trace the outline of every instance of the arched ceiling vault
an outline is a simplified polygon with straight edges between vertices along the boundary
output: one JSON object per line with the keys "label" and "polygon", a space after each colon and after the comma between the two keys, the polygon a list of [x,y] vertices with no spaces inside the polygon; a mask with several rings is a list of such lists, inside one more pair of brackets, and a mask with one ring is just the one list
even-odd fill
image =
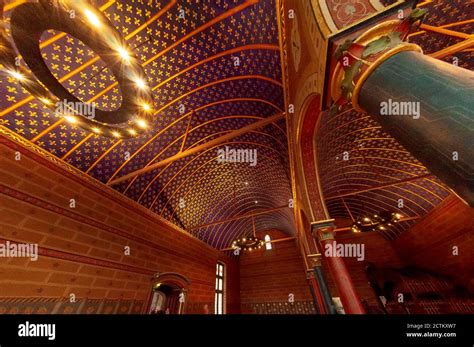
{"label": "arched ceiling vault", "polygon": [[[130,45],[145,71],[154,98],[153,119],[146,132],[131,140],[103,137],[66,122],[23,89],[11,76],[0,74],[0,125],[128,197],[216,248],[227,248],[234,239],[262,230],[277,229],[293,235],[293,210],[284,207],[292,197],[285,121],[281,119],[219,144],[115,184],[115,180],[168,158],[282,112],[284,107],[275,0],[109,0],[94,0],[94,5],[102,11]],[[409,219],[394,226],[385,236],[393,238],[442,201],[450,192],[370,117],[350,109],[332,118],[323,115],[318,133],[324,135],[316,138],[321,183],[330,215],[337,218],[350,219],[363,214],[394,208],[401,198],[405,205],[399,211]],[[40,48],[44,59],[50,70],[68,90],[83,101],[95,102],[101,110],[117,110],[123,99],[116,79],[101,59],[83,43],[70,35],[52,30],[42,34]],[[471,5],[462,0],[428,0],[421,3],[429,12],[424,26],[410,36],[410,41],[419,44],[426,53],[449,62],[456,58],[461,66],[473,70],[473,48],[459,50],[454,54],[444,54],[443,49],[466,40],[473,31],[473,20],[468,17]],[[257,150],[258,162],[255,167],[245,163],[217,163],[218,150],[226,147]],[[267,209],[273,212],[219,224],[212,223]],[[6,0],[7,25],[12,10],[25,1]],[[397,185],[385,185],[395,180],[407,180]],[[341,161],[344,151],[349,154],[350,160]],[[382,0],[385,5],[394,1]]]}
{"label": "arched ceiling vault", "polygon": [[[244,214],[287,205],[291,196],[286,129],[284,118],[241,135],[228,141],[111,186],[116,179],[140,169],[281,112],[284,107],[275,2],[271,0],[206,0],[202,1],[152,0],[95,0],[95,4],[121,33],[141,63],[153,92],[154,106],[153,120],[146,132],[133,139],[108,138],[85,130],[56,115],[5,74],[0,76],[0,124],[85,173],[106,184],[216,248],[227,248],[235,238],[253,233],[252,219],[248,218],[202,228],[198,226]],[[40,46],[43,57],[50,70],[69,91],[84,102],[95,102],[101,110],[113,110],[120,106],[122,96],[116,80],[103,61],[83,43],[70,35],[51,30],[42,34]],[[288,209],[253,217],[257,230],[277,228],[291,235],[293,231],[292,212]],[[257,165],[251,166],[247,163],[218,163],[216,156],[224,146],[240,149],[257,149]],[[12,10],[22,2],[6,1],[6,16],[8,20]]]}

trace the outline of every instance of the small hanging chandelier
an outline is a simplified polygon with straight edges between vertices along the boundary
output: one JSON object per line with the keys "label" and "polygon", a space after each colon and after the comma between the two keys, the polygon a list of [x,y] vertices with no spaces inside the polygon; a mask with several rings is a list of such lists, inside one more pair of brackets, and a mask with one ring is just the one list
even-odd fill
{"label": "small hanging chandelier", "polygon": [[250,251],[262,248],[265,242],[263,240],[256,237],[243,237],[245,238],[234,240],[232,243],[232,248],[234,249],[238,249],[246,251]]}
{"label": "small hanging chandelier", "polygon": [[402,215],[398,213],[389,211],[382,211],[378,214],[369,215],[363,216],[359,216],[353,224],[351,228],[352,231],[357,233],[362,232],[380,231],[384,231],[395,223],[399,222],[402,217]]}

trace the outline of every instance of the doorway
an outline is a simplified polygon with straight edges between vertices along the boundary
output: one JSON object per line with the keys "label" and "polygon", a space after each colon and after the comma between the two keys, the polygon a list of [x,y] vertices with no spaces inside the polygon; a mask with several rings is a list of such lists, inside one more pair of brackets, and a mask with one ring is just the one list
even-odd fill
{"label": "doorway", "polygon": [[167,284],[158,283],[154,286],[153,290],[152,299],[149,311],[149,314],[180,314],[181,307],[184,300],[181,289]]}
{"label": "doorway", "polygon": [[189,282],[185,277],[176,273],[158,273],[153,276],[152,283],[152,290],[149,299],[148,310],[147,314],[184,314],[187,298],[187,293]]}

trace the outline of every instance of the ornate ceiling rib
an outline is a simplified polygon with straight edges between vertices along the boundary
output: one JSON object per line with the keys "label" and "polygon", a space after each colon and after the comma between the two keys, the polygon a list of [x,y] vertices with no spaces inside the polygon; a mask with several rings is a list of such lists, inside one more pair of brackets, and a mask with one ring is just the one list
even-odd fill
{"label": "ornate ceiling rib", "polygon": [[[194,160],[200,159],[200,156],[206,154],[207,152],[216,148],[216,145],[210,148],[201,152],[191,160],[171,177],[165,185],[161,189],[157,194],[157,197],[165,190],[168,185],[186,169],[188,165],[192,164]],[[249,142],[235,141],[233,142],[228,142],[217,145],[220,146],[234,144],[248,144],[257,146],[261,146],[275,152],[279,155],[281,154],[272,147],[265,146],[255,142]],[[216,157],[213,157],[204,163],[203,166],[204,166],[218,159],[217,155]],[[157,176],[153,179],[150,184],[160,175],[170,166],[166,166],[163,170],[159,172]],[[187,179],[194,174],[194,172],[187,176]],[[149,185],[143,192],[141,196],[145,193]],[[137,177],[135,175],[134,179]],[[150,207],[154,206],[152,204]]]}
{"label": "ornate ceiling rib", "polygon": [[211,222],[207,224],[196,226],[197,227],[188,228],[188,231],[192,232],[193,231],[198,229],[221,224],[227,223],[234,220],[251,218],[259,215],[266,214],[283,209],[288,208],[287,204],[282,206],[268,209],[259,210],[249,213],[237,216],[232,217],[222,220]]}
{"label": "ornate ceiling rib", "polygon": [[[139,202],[142,196],[153,182],[172,164],[170,163],[163,168],[150,182],[138,199]],[[264,133],[256,131],[252,131],[251,133],[259,134],[265,136],[270,137],[279,143],[282,148],[284,148],[284,144],[283,144],[276,138],[271,135]],[[214,134],[207,136],[194,144],[195,145],[201,142],[205,141],[210,137],[230,132],[228,131],[221,132],[215,133]],[[197,157],[195,157],[189,162],[179,171],[172,177],[170,181],[177,177],[185,167],[193,162]],[[133,183],[140,176],[135,176],[130,182],[127,186],[123,193],[126,193],[127,191]],[[161,151],[153,160],[148,163],[145,167],[149,166],[162,152]],[[202,152],[198,155],[201,155],[214,148],[210,148]],[[169,145],[171,145],[175,143],[179,138]],[[168,147],[164,149],[166,150],[168,148]]]}
{"label": "ornate ceiling rib", "polygon": [[128,179],[142,174],[148,172],[165,165],[173,161],[178,160],[201,151],[208,148],[212,148],[221,144],[225,141],[230,140],[241,135],[262,127],[268,124],[270,124],[284,117],[284,113],[280,113],[267,118],[260,120],[240,129],[235,130],[219,137],[197,146],[192,147],[184,151],[181,151],[174,155],[154,164],[147,166],[116,179],[111,180],[120,169],[113,174],[107,183],[109,185],[113,185],[128,180]]}
{"label": "ornate ceiling rib", "polygon": [[[197,182],[189,187],[184,193],[181,198],[185,200],[187,196],[196,186],[196,185],[201,184],[203,180],[207,178],[207,176],[211,176],[216,170],[221,170],[223,166],[227,169],[229,167],[233,167],[233,163],[226,163],[217,165],[212,169],[207,169],[206,173],[199,178]],[[168,198],[171,199],[182,187],[186,187],[187,181],[193,177],[193,176],[211,163],[215,163],[217,161],[217,157],[213,157],[200,166],[184,179],[184,181],[177,187],[173,190],[171,196]],[[170,200],[169,199],[163,208],[160,213],[160,215],[163,215],[163,211],[166,206]],[[266,159],[273,160],[273,158],[263,155]],[[220,179],[220,175],[212,179],[213,180]],[[247,144],[256,145],[256,143],[246,143]],[[260,194],[265,195],[265,192]],[[241,142],[241,144],[246,144],[242,142]],[[151,209],[154,206],[150,206]],[[234,172],[231,174],[235,174]],[[223,182],[227,183],[226,181]],[[233,177],[230,178],[233,179]]]}
{"label": "ornate ceiling rib", "polygon": [[[281,83],[273,79],[264,76],[254,75],[249,75],[245,76],[235,76],[226,78],[208,83],[188,92],[188,93],[181,95],[175,99],[171,102],[165,105],[153,113],[155,116],[178,101],[193,93],[220,83],[237,80],[244,79],[259,79],[273,83],[281,87]],[[62,118],[59,120],[50,127],[30,141],[34,142],[38,141],[41,137],[50,132],[60,125],[66,121]],[[88,99],[88,103],[94,101],[101,95],[97,95],[89,100]],[[154,86],[152,89],[153,90],[157,89]],[[89,134],[89,137],[95,134]]]}

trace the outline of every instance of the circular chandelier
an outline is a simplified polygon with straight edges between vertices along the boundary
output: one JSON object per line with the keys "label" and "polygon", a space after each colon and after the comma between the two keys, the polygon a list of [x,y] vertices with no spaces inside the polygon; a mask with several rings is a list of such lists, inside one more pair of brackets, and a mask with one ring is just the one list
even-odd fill
{"label": "circular chandelier", "polygon": [[351,228],[352,232],[364,232],[379,231],[383,231],[395,223],[399,222],[402,216],[401,214],[394,212],[386,211],[382,211],[378,214],[363,216],[359,216],[353,224]]}
{"label": "circular chandelier", "polygon": [[[28,91],[45,105],[62,116],[68,121],[95,133],[110,137],[125,138],[133,137],[144,131],[151,117],[153,102],[152,91],[146,81],[146,75],[137,57],[130,53],[131,49],[117,30],[104,14],[85,0],[40,0],[21,4],[13,10],[10,20],[10,36],[6,31],[3,3],[0,3],[0,12],[2,23],[0,27],[0,64],[7,73],[14,78]],[[69,92],[51,72],[43,59],[39,45],[41,36],[46,30],[54,30],[66,33],[81,41],[92,50],[104,61],[115,77],[122,95],[122,104],[116,111],[106,111],[97,109],[94,104],[85,103]],[[29,69],[19,63],[20,54]],[[13,49],[13,42],[18,52]]]}
{"label": "circular chandelier", "polygon": [[245,237],[241,239],[238,239],[232,242],[232,248],[234,249],[238,249],[246,251],[251,251],[256,249],[260,249],[264,245],[264,241],[256,237]]}

